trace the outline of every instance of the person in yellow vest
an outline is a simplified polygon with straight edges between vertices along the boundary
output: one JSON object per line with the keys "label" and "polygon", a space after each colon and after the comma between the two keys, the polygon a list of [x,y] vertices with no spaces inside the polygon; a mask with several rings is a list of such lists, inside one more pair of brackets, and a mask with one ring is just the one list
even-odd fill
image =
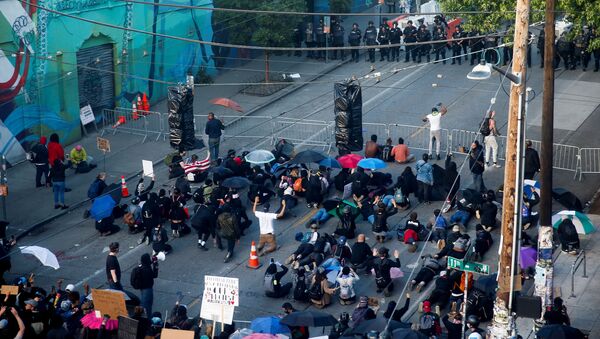
{"label": "person in yellow vest", "polygon": [[70,151],[69,155],[69,159],[70,167],[75,169],[77,173],[85,173],[97,166],[92,165],[92,159],[81,145],[77,145]]}

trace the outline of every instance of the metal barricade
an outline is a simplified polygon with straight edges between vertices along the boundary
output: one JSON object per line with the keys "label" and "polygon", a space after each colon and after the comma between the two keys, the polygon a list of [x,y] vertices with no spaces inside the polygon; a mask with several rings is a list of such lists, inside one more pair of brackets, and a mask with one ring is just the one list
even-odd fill
{"label": "metal barricade", "polygon": [[[161,135],[164,131],[162,123],[162,115],[160,112],[152,111],[147,111],[136,109],[137,116],[145,116],[146,128],[148,134],[156,134],[156,141],[158,141]],[[123,113],[127,113],[133,116],[135,115],[133,109],[129,108],[119,108],[114,109],[118,114]]]}
{"label": "metal barricade", "polygon": [[571,274],[571,295],[568,297],[571,298],[577,297],[576,296],[574,292],[574,276],[579,267],[583,264],[583,273],[582,277],[584,278],[588,278],[587,274],[586,261],[586,254],[584,250],[582,250],[577,256],[573,263],[571,267],[570,276]]}
{"label": "metal barricade", "polygon": [[147,122],[146,116],[130,111],[122,110],[115,110],[103,109],[103,119],[105,123],[102,130],[101,136],[103,136],[106,131],[112,131],[113,136],[117,131],[131,134],[143,136],[142,144],[144,143],[148,137]]}
{"label": "metal barricade", "polygon": [[[474,140],[480,140],[479,135],[480,137],[480,132],[453,129],[450,133],[449,147],[452,152],[458,152],[459,148],[463,147],[467,152],[470,148],[471,143],[472,144]],[[501,146],[500,143],[502,141],[497,138],[499,149],[499,155],[501,154],[500,150]]]}
{"label": "metal barricade", "polygon": [[[398,137],[402,137],[404,139],[404,143],[411,149],[416,149],[425,151],[429,151],[429,136],[430,132],[428,127],[420,126],[396,124],[389,124],[389,134],[395,143]],[[440,143],[440,153],[447,153],[449,145],[449,131],[445,128],[440,130],[441,135],[440,140],[435,141]],[[433,148],[434,153],[436,148],[434,143]]]}
{"label": "metal barricade", "polygon": [[310,146],[323,147],[328,153],[331,147],[332,134],[328,124],[324,121],[314,121],[283,118],[275,118],[272,122],[273,139],[272,140],[274,145],[279,139],[285,139],[295,144],[295,148],[301,148],[304,146]]}
{"label": "metal barricade", "polygon": [[[378,144],[384,144],[386,139],[390,136],[389,131],[388,125],[380,123],[363,123],[362,130],[363,138],[365,142],[369,140],[371,135],[376,135],[378,138]],[[335,126],[335,122],[333,122],[333,126]]]}
{"label": "metal barricade", "polygon": [[[250,139],[253,141],[266,140],[270,141],[273,133],[270,122],[273,118],[269,116],[227,116],[224,115],[216,117],[222,121],[225,127],[222,137],[224,139],[238,138],[247,140]],[[204,137],[204,127],[207,119],[207,115],[194,115],[194,120],[197,137]]]}
{"label": "metal barricade", "polygon": [[576,171],[576,177],[579,173],[579,181],[581,181],[583,174],[600,174],[600,148],[580,148],[578,156],[579,164],[578,173]]}

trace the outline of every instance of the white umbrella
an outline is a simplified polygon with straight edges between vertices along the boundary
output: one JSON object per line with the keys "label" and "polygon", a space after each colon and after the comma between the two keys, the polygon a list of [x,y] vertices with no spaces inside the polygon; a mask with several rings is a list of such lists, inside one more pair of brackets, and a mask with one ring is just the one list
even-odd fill
{"label": "white umbrella", "polygon": [[30,254],[35,256],[42,264],[42,265],[51,267],[57,270],[60,268],[58,261],[54,253],[46,248],[37,246],[21,246],[20,249],[23,254]]}

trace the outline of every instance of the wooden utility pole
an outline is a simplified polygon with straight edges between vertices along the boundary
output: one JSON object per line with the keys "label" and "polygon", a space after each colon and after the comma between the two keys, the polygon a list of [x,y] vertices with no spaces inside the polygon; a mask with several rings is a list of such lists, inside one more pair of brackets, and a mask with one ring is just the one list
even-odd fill
{"label": "wooden utility pole", "polygon": [[510,96],[507,131],[503,194],[501,239],[498,272],[498,289],[494,309],[494,318],[489,330],[491,338],[510,338],[514,329],[514,324],[511,313],[513,291],[516,287],[515,278],[521,280],[518,271],[518,254],[521,225],[519,224],[522,198],[522,162],[524,121],[526,65],[526,56],[528,40],[529,12],[529,0],[517,0],[514,39],[512,69],[511,73],[520,77],[519,84],[512,83]]}
{"label": "wooden utility pole", "polygon": [[[554,73],[555,11],[555,0],[546,0],[545,18],[544,65],[544,87],[542,113],[542,122],[541,131],[542,135],[540,159],[541,163],[540,178],[541,183],[540,200],[540,217],[538,233],[538,260],[536,264],[536,272],[541,272],[536,277],[535,286],[535,295],[542,297],[542,315],[546,306],[552,305],[553,289],[552,238],[553,234],[552,221],[553,155],[553,132],[554,110]],[[543,323],[543,316],[538,323]]]}

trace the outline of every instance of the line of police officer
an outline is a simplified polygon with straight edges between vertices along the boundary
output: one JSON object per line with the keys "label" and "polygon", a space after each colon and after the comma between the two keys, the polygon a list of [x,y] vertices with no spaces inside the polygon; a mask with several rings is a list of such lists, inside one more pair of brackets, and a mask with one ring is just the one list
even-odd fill
{"label": "line of police officer", "polygon": [[[586,71],[593,55],[594,59],[594,72],[598,72],[600,68],[600,47],[590,50],[590,42],[598,36],[597,28],[590,29],[585,27],[572,38],[572,35],[568,33],[563,33],[556,42],[554,61],[554,67],[559,68],[562,61],[566,69],[575,70],[580,63],[583,71]],[[542,61],[540,67],[543,67],[544,57],[544,43],[545,35],[543,27],[537,40],[537,46],[541,56]]]}

